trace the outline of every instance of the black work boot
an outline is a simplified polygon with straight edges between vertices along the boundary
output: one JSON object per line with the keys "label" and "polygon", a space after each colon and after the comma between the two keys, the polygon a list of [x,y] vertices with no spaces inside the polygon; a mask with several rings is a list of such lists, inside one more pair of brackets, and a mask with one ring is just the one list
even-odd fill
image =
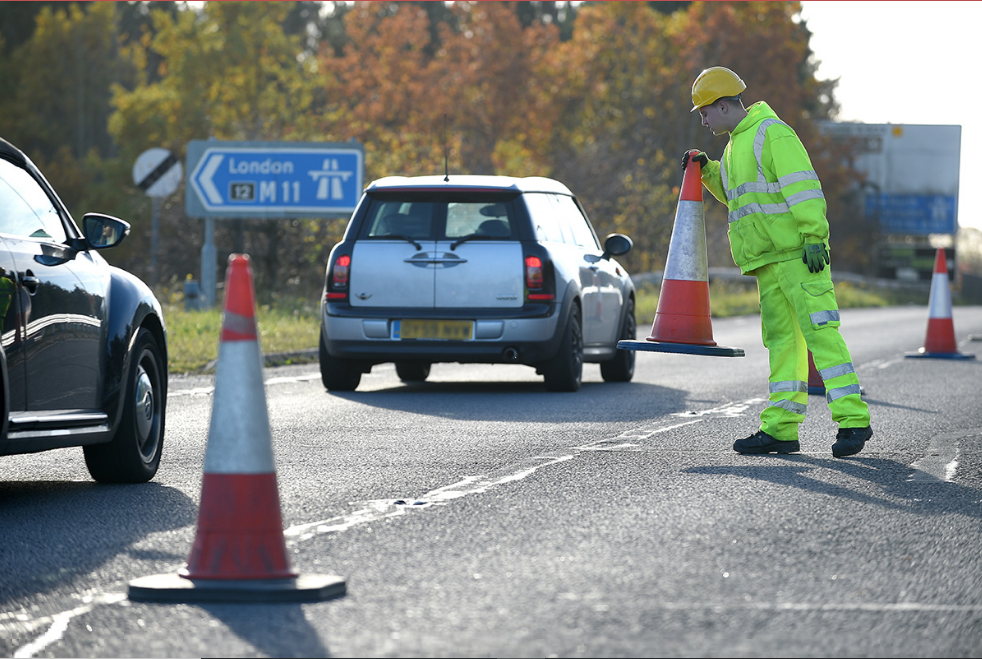
{"label": "black work boot", "polygon": [[799,440],[778,440],[763,431],[759,431],[747,438],[738,440],[734,443],[733,448],[736,452],[743,454],[755,454],[778,453],[782,454],[796,452],[800,451]]}
{"label": "black work boot", "polygon": [[845,457],[859,453],[864,447],[866,441],[870,439],[873,433],[871,427],[867,426],[862,428],[840,428],[837,433],[836,440],[832,447],[832,452],[834,457]]}

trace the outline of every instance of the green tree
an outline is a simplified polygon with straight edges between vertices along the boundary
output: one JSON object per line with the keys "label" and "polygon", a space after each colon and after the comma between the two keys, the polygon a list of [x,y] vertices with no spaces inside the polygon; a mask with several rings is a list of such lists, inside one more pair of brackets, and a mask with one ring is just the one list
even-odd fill
{"label": "green tree", "polygon": [[[183,158],[187,143],[196,139],[279,141],[323,139],[313,127],[319,122],[322,82],[316,58],[306,54],[304,42],[298,34],[286,34],[285,27],[295,3],[210,2],[200,12],[182,11],[175,16],[163,11],[152,11],[152,27],[127,52],[142,77],[134,87],[115,86],[112,99],[115,110],[108,127],[130,163],[144,150],[151,147],[165,147]],[[220,235],[233,251],[250,251],[261,268],[257,273],[257,283],[266,286],[283,276],[294,278],[290,269],[297,258],[288,258],[301,250],[308,224],[274,221],[239,222],[222,222]],[[188,259],[188,242],[196,233],[177,207],[172,209],[179,216],[167,224],[178,229],[161,247],[167,260],[184,264],[186,273],[194,270]],[[243,228],[260,234],[246,239]],[[160,62],[156,70],[147,69],[154,59]],[[279,269],[284,260],[288,266],[286,273]]]}

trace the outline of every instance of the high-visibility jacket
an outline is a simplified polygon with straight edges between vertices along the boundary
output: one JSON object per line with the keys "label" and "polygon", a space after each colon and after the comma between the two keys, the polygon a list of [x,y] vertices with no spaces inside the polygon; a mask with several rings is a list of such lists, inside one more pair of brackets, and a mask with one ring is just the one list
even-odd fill
{"label": "high-visibility jacket", "polygon": [[828,247],[829,227],[826,217],[826,204],[820,182],[803,145],[793,130],[779,119],[766,102],[758,102],[747,109],[747,115],[730,134],[730,139],[719,161],[710,160],[702,170],[702,180],[712,195],[728,206],[728,233],[733,259],[746,275],[763,265],[793,259],[801,259],[804,244],[823,243]]}

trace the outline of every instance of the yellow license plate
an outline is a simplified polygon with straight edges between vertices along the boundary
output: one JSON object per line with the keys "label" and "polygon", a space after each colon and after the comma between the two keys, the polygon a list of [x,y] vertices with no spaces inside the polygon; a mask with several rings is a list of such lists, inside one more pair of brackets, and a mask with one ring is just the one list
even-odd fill
{"label": "yellow license plate", "polygon": [[473,335],[473,321],[427,320],[416,320],[412,319],[400,321],[400,339],[409,339],[452,340],[471,340]]}

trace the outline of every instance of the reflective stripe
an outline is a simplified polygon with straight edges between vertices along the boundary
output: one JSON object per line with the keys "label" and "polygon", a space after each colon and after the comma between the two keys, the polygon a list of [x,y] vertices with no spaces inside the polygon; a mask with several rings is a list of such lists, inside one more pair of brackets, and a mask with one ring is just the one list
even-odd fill
{"label": "reflective stripe", "polygon": [[[770,186],[763,173],[762,160],[762,152],[766,136],[766,132],[769,127],[776,124],[788,125],[772,118],[762,121],[754,138],[754,152],[757,165],[757,185]],[[725,157],[721,161],[721,176],[728,201],[732,201],[745,192],[780,192],[780,186],[776,189],[772,189],[768,187],[764,189],[742,189],[746,186],[755,184],[753,183],[744,184],[733,190],[729,190],[728,179],[725,167]]]}
{"label": "reflective stripe", "polygon": [[852,384],[846,386],[827,390],[827,399],[828,403],[832,403],[836,399],[849,395],[860,395],[862,392],[859,384]]}
{"label": "reflective stripe", "polygon": [[824,381],[847,374],[855,373],[854,367],[852,361],[842,364],[818,371]]}
{"label": "reflective stripe", "polygon": [[781,192],[782,186],[780,183],[765,182],[749,182],[739,186],[732,191],[734,199],[746,193],[762,193],[775,194]]}
{"label": "reflective stripe", "polygon": [[767,215],[778,215],[788,213],[790,209],[786,203],[782,202],[775,204],[761,204],[754,202],[745,205],[734,211],[730,211],[728,215],[729,222],[736,221],[747,215],[755,213],[759,213]]}
{"label": "reflective stripe", "polygon": [[781,187],[784,187],[792,184],[810,180],[819,181],[817,174],[814,170],[807,170],[785,175],[778,180]]}
{"label": "reflective stripe", "polygon": [[768,407],[775,407],[783,409],[790,412],[804,416],[806,413],[807,405],[789,400],[780,400],[771,403]]}
{"label": "reflective stripe", "polygon": [[806,382],[802,381],[780,381],[778,382],[771,382],[769,385],[769,393],[794,392],[808,392],[808,386]]}
{"label": "reflective stripe", "polygon": [[754,140],[754,152],[758,167],[758,181],[763,181],[762,158],[762,154],[764,145],[766,138],[766,132],[769,127],[776,124],[788,126],[775,118],[770,118],[761,122]]}
{"label": "reflective stripe", "polygon": [[786,197],[789,206],[793,206],[800,203],[816,199],[825,199],[823,192],[819,189],[807,190],[790,195]]}
{"label": "reflective stripe", "polygon": [[[806,170],[785,175],[776,182],[767,181],[763,171],[762,154],[768,128],[777,124],[790,128],[786,123],[771,118],[762,121],[754,138],[754,151],[757,167],[757,180],[742,184],[731,190],[729,186],[724,157],[720,162],[720,171],[724,189],[728,201],[733,202],[746,193],[780,194],[786,186],[807,181],[820,181],[815,170]],[[780,214],[789,212],[791,206],[811,199],[824,199],[824,195],[820,188],[798,192],[786,198],[786,204],[783,200],[773,204],[750,203],[729,213],[729,222],[733,222],[751,213]]]}
{"label": "reflective stripe", "polygon": [[809,317],[812,323],[818,325],[824,325],[831,321],[840,321],[839,312],[836,310],[828,310],[826,311],[822,311],[811,313]]}

